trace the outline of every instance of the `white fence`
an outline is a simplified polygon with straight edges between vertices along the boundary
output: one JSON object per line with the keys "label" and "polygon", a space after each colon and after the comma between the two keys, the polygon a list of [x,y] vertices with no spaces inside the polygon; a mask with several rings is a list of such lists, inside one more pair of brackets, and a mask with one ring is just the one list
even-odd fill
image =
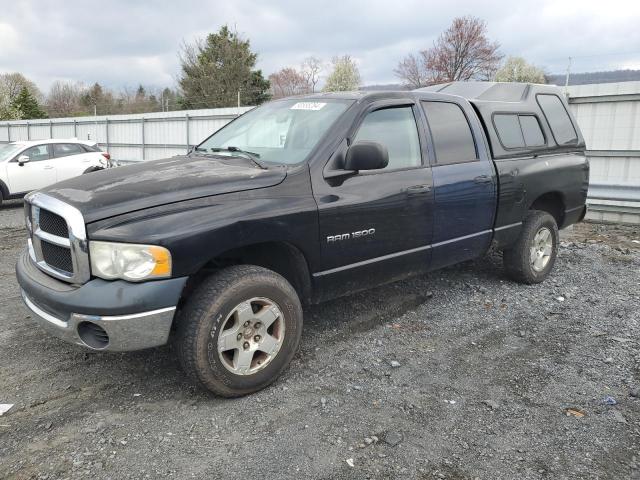
{"label": "white fence", "polygon": [[211,109],[106,116],[66,118],[39,120],[0,122],[0,143],[21,140],[36,140],[54,138],[75,138],[95,141],[116,159],[129,161],[158,159],[186,153],[190,147],[199,143],[238,115],[250,109],[251,107]]}
{"label": "white fence", "polygon": [[594,220],[640,224],[640,82],[621,82],[616,83],[572,86],[568,88],[570,106],[584,136],[590,161],[589,212],[587,218]]}

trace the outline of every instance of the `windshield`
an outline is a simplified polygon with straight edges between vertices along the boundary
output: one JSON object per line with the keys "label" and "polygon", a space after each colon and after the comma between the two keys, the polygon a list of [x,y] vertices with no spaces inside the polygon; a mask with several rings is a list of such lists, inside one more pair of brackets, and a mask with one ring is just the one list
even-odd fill
{"label": "windshield", "polygon": [[215,133],[196,148],[197,151],[227,155],[240,156],[239,150],[254,154],[260,161],[282,164],[295,164],[304,160],[322,137],[338,118],[353,102],[349,100],[323,99],[304,100],[296,99],[273,102],[266,104],[248,112]]}
{"label": "windshield", "polygon": [[2,162],[10,159],[22,149],[25,147],[21,144],[12,144],[8,144],[0,145],[0,162]]}

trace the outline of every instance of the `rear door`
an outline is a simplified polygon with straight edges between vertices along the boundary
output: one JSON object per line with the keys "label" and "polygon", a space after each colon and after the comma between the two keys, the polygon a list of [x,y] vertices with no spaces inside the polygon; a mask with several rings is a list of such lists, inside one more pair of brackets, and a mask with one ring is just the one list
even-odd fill
{"label": "rear door", "polygon": [[[49,146],[45,144],[31,147],[16,155],[16,157],[7,163],[7,174],[11,194],[19,194],[42,188],[57,182],[57,175],[54,163],[56,161],[51,158]],[[18,158],[25,155],[29,157],[29,161],[20,165]]]}
{"label": "rear door", "polygon": [[496,183],[493,164],[486,149],[482,128],[472,107],[466,102],[431,100],[421,102],[427,121],[434,151],[435,162],[432,169],[435,195],[432,268],[437,268],[480,256],[488,247],[491,240],[496,207]]}
{"label": "rear door", "polygon": [[60,181],[78,176],[82,174],[92,166],[92,153],[88,153],[81,145],[73,143],[56,143],[52,144],[58,181]]}

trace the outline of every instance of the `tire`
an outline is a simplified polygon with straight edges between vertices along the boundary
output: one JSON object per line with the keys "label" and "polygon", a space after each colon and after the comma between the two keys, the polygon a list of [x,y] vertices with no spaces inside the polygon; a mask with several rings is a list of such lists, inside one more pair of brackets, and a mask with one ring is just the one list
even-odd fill
{"label": "tire", "polygon": [[514,245],[503,252],[503,263],[508,276],[519,283],[532,284],[540,283],[548,277],[555,263],[559,242],[558,226],[553,216],[543,211],[531,210],[525,218],[520,236]]}
{"label": "tire", "polygon": [[178,315],[176,341],[179,360],[183,369],[193,381],[217,395],[225,397],[238,397],[261,390],[273,382],[288,366],[299,346],[303,324],[303,315],[300,301],[294,289],[286,279],[272,271],[261,267],[245,265],[227,267],[207,277],[195,290]]}
{"label": "tire", "polygon": [[3,194],[1,190],[0,191],[0,207],[2,206],[3,200]]}

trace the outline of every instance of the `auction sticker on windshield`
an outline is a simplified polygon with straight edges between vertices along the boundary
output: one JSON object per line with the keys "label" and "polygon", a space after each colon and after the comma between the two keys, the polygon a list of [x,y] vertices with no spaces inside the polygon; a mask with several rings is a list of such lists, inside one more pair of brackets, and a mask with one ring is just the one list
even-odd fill
{"label": "auction sticker on windshield", "polygon": [[292,110],[311,110],[316,111],[322,109],[326,104],[327,103],[319,102],[298,102],[291,107]]}

